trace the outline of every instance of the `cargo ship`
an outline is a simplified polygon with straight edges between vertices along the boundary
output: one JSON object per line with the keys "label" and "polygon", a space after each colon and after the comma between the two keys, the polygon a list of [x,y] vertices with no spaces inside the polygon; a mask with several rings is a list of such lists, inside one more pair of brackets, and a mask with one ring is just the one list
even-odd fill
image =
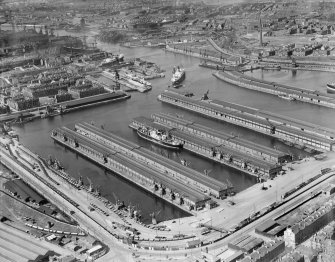
{"label": "cargo ship", "polygon": [[327,93],[335,93],[335,82],[331,82],[333,83],[327,83]]}
{"label": "cargo ship", "polygon": [[120,80],[129,88],[133,90],[136,90],[142,93],[149,91],[153,88],[152,87],[151,83],[137,76],[131,74],[127,72],[120,71],[120,72],[115,71],[113,72],[110,70],[106,70],[102,72],[102,75],[114,81],[116,81],[120,82]]}
{"label": "cargo ship", "polygon": [[169,133],[165,131],[157,130],[144,127],[139,127],[137,130],[137,134],[142,138],[150,141],[164,147],[175,149],[179,149],[183,147],[183,144],[172,138],[171,137]]}
{"label": "cargo ship", "polygon": [[138,90],[138,91],[143,93],[144,92],[150,91],[152,88],[152,87],[151,83],[137,76],[135,76],[129,73],[125,73],[124,75],[123,73],[123,78],[128,82],[134,87],[134,89]]}
{"label": "cargo ship", "polygon": [[175,85],[179,84],[184,80],[186,75],[185,70],[181,68],[178,65],[177,69],[175,68],[173,68],[173,75],[171,79],[172,84]]}

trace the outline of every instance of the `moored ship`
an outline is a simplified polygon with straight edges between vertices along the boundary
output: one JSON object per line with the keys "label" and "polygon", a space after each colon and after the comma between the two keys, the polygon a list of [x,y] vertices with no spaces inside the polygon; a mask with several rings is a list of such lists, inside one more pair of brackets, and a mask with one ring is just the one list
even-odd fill
{"label": "moored ship", "polygon": [[137,130],[137,134],[142,138],[143,138],[152,142],[168,148],[178,149],[182,148],[183,144],[172,138],[171,137],[169,133],[165,131],[157,130],[143,127],[139,127]]}
{"label": "moored ship", "polygon": [[284,94],[280,95],[278,95],[278,97],[286,100],[292,101],[297,100],[295,98],[290,95]]}
{"label": "moored ship", "polygon": [[327,83],[327,93],[335,93],[335,82],[331,82],[333,83]]}
{"label": "moored ship", "polygon": [[173,68],[173,75],[171,79],[172,84],[176,85],[181,83],[185,78],[186,74],[184,69],[183,69],[178,66],[176,70],[176,68]]}

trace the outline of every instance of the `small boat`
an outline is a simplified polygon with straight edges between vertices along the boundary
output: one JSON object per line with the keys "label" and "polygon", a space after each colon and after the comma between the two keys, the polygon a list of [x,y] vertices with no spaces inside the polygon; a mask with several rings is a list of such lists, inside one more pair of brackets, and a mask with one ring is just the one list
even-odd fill
{"label": "small boat", "polygon": [[286,100],[292,101],[297,100],[290,95],[282,94],[284,95],[278,95],[278,97]]}
{"label": "small boat", "polygon": [[140,127],[137,129],[137,133],[140,137],[167,148],[179,149],[183,147],[182,143],[175,140],[176,139],[171,138],[170,134],[166,131],[157,130],[144,127]]}
{"label": "small boat", "polygon": [[173,68],[173,75],[171,79],[172,84],[175,85],[179,84],[184,80],[186,75],[185,70],[181,68],[178,65],[177,69],[175,68]]}
{"label": "small boat", "polygon": [[173,84],[172,87],[174,88],[178,88],[183,87],[183,84]]}
{"label": "small boat", "polygon": [[331,82],[333,83],[327,83],[327,93],[335,93],[335,82]]}

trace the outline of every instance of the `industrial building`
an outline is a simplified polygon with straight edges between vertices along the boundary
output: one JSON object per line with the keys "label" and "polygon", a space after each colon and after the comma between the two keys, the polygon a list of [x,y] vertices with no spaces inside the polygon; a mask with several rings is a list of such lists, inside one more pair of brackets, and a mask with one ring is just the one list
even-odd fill
{"label": "industrial building", "polygon": [[151,118],[156,122],[172,128],[177,128],[177,129],[212,141],[253,156],[265,160],[278,163],[282,163],[290,160],[290,156],[284,152],[265,146],[261,145],[239,137],[238,135],[228,134],[222,130],[218,130],[207,127],[188,120],[176,117],[170,114],[158,113],[160,114],[152,114]]}
{"label": "industrial building", "polygon": [[188,210],[196,209],[205,206],[206,202],[211,199],[209,196],[186,183],[182,183],[180,180],[168,175],[164,172],[152,167],[152,165],[139,161],[131,156],[125,154],[121,151],[116,151],[106,144],[99,143],[84,135],[66,128],[53,130],[52,138],[64,145],[67,146],[86,157],[111,170],[150,192],[151,192],[173,204],[177,205],[181,207],[186,206]]}
{"label": "industrial building", "polygon": [[335,137],[335,131],[321,126],[315,125],[302,121],[283,116],[266,111],[218,100],[202,101],[196,100],[178,93],[177,92],[165,91],[158,97],[161,101],[207,116],[250,129],[271,136],[291,142],[298,145],[314,148],[320,150],[332,151]]}
{"label": "industrial building", "polygon": [[198,136],[181,130],[170,127],[165,127],[160,124],[158,124],[152,120],[144,117],[136,117],[129,126],[136,130],[140,127],[152,128],[157,130],[166,129],[173,138],[183,144],[183,148],[199,155],[229,166],[257,177],[260,179],[267,179],[276,176],[282,169],[280,164],[260,158],[243,152],[237,148],[229,147],[215,140],[210,140],[202,136]]}
{"label": "industrial building", "polygon": [[223,71],[225,72],[217,72],[213,74],[217,78],[226,82],[245,88],[262,92],[274,95],[285,95],[297,100],[308,103],[310,103],[331,108],[335,108],[335,99],[330,95],[325,94],[321,94],[315,91],[282,84],[263,80],[257,79],[236,71],[232,72]]}
{"label": "industrial building", "polygon": [[333,198],[327,201],[320,207],[312,213],[308,215],[308,216],[288,227],[284,233],[285,246],[294,248],[307,240],[316,233],[324,227],[334,220],[335,214],[335,199]]}
{"label": "industrial building", "polygon": [[226,196],[232,188],[229,188],[226,184],[192,169],[183,165],[176,165],[176,162],[139,146],[102,129],[87,123],[82,123],[74,125],[77,131],[96,141],[111,147],[116,151],[122,150],[128,156],[148,164],[149,163],[153,167],[163,171],[180,181],[191,185],[200,191],[211,195],[217,198],[222,198]]}
{"label": "industrial building", "polygon": [[242,251],[246,253],[251,253],[255,250],[259,248],[264,242],[265,241],[260,238],[257,238],[250,235],[244,235],[228,243],[228,247],[234,250],[238,250]]}
{"label": "industrial building", "polygon": [[38,205],[42,205],[47,203],[48,201],[40,195],[24,182],[20,179],[16,179],[14,180],[10,180],[4,183],[4,188],[13,195],[21,199],[26,202],[30,202]]}

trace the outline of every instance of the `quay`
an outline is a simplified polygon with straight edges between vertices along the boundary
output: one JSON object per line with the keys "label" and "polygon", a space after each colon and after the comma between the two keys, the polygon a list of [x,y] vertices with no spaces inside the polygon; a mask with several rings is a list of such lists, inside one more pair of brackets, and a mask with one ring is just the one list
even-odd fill
{"label": "quay", "polygon": [[183,183],[190,185],[200,191],[215,197],[218,198],[224,198],[233,189],[224,183],[223,183],[185,166],[180,164],[176,164],[176,162],[172,160],[155,153],[136,144],[126,140],[112,133],[111,133],[87,123],[80,123],[75,125],[75,128],[77,132],[82,134],[98,143],[105,145],[115,151],[123,154],[132,159],[139,161],[172,177]]}
{"label": "quay", "polygon": [[[211,199],[210,195],[214,195],[214,191],[218,192],[218,197],[223,198],[233,189],[225,184],[188,168],[181,165],[174,163],[173,169],[180,171],[172,173],[172,167],[168,166],[164,171],[159,165],[157,160],[157,166],[154,166],[151,160],[142,155],[142,158],[147,159],[147,162],[138,159],[137,153],[130,155],[125,153],[127,148],[122,149],[119,145],[119,150],[115,150],[105,142],[99,142],[78,131],[78,132],[65,128],[56,129],[52,134],[52,138],[56,141],[68,147],[108,169],[116,173],[146,190],[167,201],[187,211],[195,210],[206,205]],[[207,192],[201,191],[200,187],[205,188],[210,184],[211,186],[211,192]],[[159,159],[159,155],[155,154],[148,150],[151,154],[154,160]],[[166,158],[161,157],[161,161],[168,162]],[[140,149],[137,144],[133,151]],[[167,170],[171,170],[170,174]]]}
{"label": "quay", "polygon": [[331,59],[327,58],[318,57],[314,58],[306,57],[294,57],[294,60],[280,57],[265,57],[267,58],[263,58],[257,63],[261,66],[281,67],[281,68],[297,70],[319,71],[330,72],[335,72],[335,61]]}
{"label": "quay", "polygon": [[54,130],[51,137],[57,142],[69,148],[83,156],[91,160],[109,170],[121,176],[125,179],[131,182],[145,190],[182,209],[188,212],[193,209],[203,206],[206,202],[210,200],[210,197],[184,185],[166,176],[163,172],[158,172],[143,164],[141,164],[129,158],[93,141],[85,136],[67,128],[64,127],[59,129]]}
{"label": "quay", "polygon": [[173,46],[166,45],[166,46],[165,50],[169,52],[186,55],[198,58],[205,59],[209,61],[215,62],[219,62],[223,61],[223,58],[218,57],[205,53],[207,52],[202,53],[198,51],[189,50],[185,50],[178,48],[175,46],[171,47]]}
{"label": "quay", "polygon": [[212,63],[206,60],[202,62],[198,65],[201,67],[217,70],[228,70],[226,71],[238,70],[240,65],[235,65],[231,63],[226,63],[220,62],[222,63],[216,63],[212,62]]}
{"label": "quay", "polygon": [[321,151],[334,151],[333,145],[335,141],[335,130],[324,127],[307,122],[280,115],[266,111],[219,100],[208,100],[202,101],[182,95],[175,91],[175,92],[166,90],[157,97],[160,101],[192,111],[206,116],[237,125],[292,143],[301,148],[307,147]]}
{"label": "quay", "polygon": [[[192,125],[188,126],[179,124],[179,127],[175,127],[166,123],[171,121],[169,118],[164,118],[164,116],[154,114],[151,119],[143,117],[138,117],[134,119],[130,125],[130,127],[136,130],[140,127],[143,127],[160,130],[165,129],[174,139],[183,143],[183,148],[193,153],[210,159],[214,161],[231,167],[238,170],[257,177],[262,180],[266,180],[279,174],[282,169],[281,164],[261,158],[261,157],[246,153],[242,147],[237,148],[233,148],[230,144],[236,145],[238,147],[234,142],[230,142],[229,138],[234,139],[234,136],[227,137],[227,143],[217,140],[224,139],[223,137],[211,137],[212,134],[208,133],[203,133],[207,131],[200,131],[193,129]],[[185,131],[188,127],[190,131]],[[158,118],[161,121],[157,121]]]}
{"label": "quay", "polygon": [[335,98],[331,96],[326,94],[322,94],[318,91],[295,87],[282,84],[254,78],[246,75],[242,73],[235,71],[228,72],[226,71],[222,71],[213,73],[213,76],[228,83],[241,87],[262,92],[278,96],[283,95],[291,99],[326,107],[331,108],[335,108]]}
{"label": "quay", "polygon": [[[122,91],[118,90],[117,91],[109,92],[102,94],[92,96],[78,99],[71,100],[63,102],[53,104],[52,106],[57,107],[61,107],[65,108],[63,113],[65,113],[84,108],[95,106],[102,104],[115,102],[125,100],[130,98],[130,95]],[[9,114],[0,114],[0,122],[5,122],[12,121],[19,118],[29,118],[32,120],[37,118],[41,118],[40,111],[46,110],[46,106],[40,106],[42,107],[33,108],[25,110],[19,111],[14,112]]]}
{"label": "quay", "polygon": [[245,139],[241,138],[237,135],[227,133],[222,130],[213,129],[203,125],[197,124],[196,122],[177,117],[170,114],[158,113],[150,115],[152,116],[150,117],[156,122],[163,125],[183,131],[190,134],[204,138],[233,149],[270,162],[279,163],[283,163],[290,160],[290,156],[282,151],[258,144]]}

